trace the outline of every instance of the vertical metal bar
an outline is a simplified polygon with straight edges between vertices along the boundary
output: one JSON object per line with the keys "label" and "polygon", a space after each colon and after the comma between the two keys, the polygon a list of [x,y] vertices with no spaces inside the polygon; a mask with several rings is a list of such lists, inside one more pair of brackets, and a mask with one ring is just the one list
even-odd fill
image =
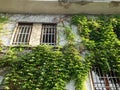
{"label": "vertical metal bar", "polygon": [[103,73],[100,67],[99,67],[101,80],[102,88],[104,90],[105,85],[104,84],[103,77]]}
{"label": "vertical metal bar", "polygon": [[95,90],[95,88],[94,83],[95,85],[93,78],[93,73],[92,75],[93,70],[91,70],[90,75],[91,73],[91,77],[94,90]]}
{"label": "vertical metal bar", "polygon": [[[96,73],[95,77],[96,81],[95,84],[96,82],[96,88],[100,88],[99,87],[97,83],[99,83],[98,80],[99,82],[98,77]],[[95,67],[95,73],[99,72],[97,71],[97,67]]]}
{"label": "vertical metal bar", "polygon": [[43,33],[43,42],[42,43],[46,42],[45,41],[46,36],[45,33],[46,32],[45,29],[46,31],[45,26],[44,24]]}
{"label": "vertical metal bar", "polygon": [[118,76],[116,72],[116,81],[118,90],[120,89],[120,77],[119,74]]}
{"label": "vertical metal bar", "polygon": [[42,24],[41,37],[40,35],[41,41],[40,39],[40,44],[44,43],[43,42],[44,30],[44,25]]}
{"label": "vertical metal bar", "polygon": [[15,43],[16,41],[16,45],[18,45],[18,41],[21,28],[21,26],[19,26],[18,34],[17,35]]}
{"label": "vertical metal bar", "polygon": [[25,38],[27,34],[26,31],[27,33],[27,25],[25,25],[24,28],[23,40],[23,42],[22,40],[23,44],[26,44],[25,39]]}
{"label": "vertical metal bar", "polygon": [[21,44],[22,44],[23,34],[24,29],[24,25],[20,26],[22,27],[20,31],[18,43]]}
{"label": "vertical metal bar", "polygon": [[17,27],[14,35],[12,44],[16,44],[17,34],[18,36],[19,30],[19,24]]}
{"label": "vertical metal bar", "polygon": [[46,29],[47,25],[44,25],[44,42],[42,43],[46,43],[46,37],[47,27]]}
{"label": "vertical metal bar", "polygon": [[110,83],[111,87],[112,87],[116,90],[115,88],[116,88],[114,80],[114,76],[112,72],[110,72],[109,75],[110,80],[108,80],[112,83]]}
{"label": "vertical metal bar", "polygon": [[53,25],[53,36],[52,34],[53,39],[52,42],[54,46],[55,44],[55,32],[56,34],[55,29],[55,25]]}
{"label": "vertical metal bar", "polygon": [[45,43],[50,44],[49,40],[50,30],[50,25],[47,26],[47,31],[46,36],[47,42]]}
{"label": "vertical metal bar", "polygon": [[118,86],[120,90],[120,75],[117,79],[118,83]]}
{"label": "vertical metal bar", "polygon": [[22,44],[27,44],[25,42],[26,30],[26,25],[24,25],[23,35],[22,38],[23,36],[22,40]]}
{"label": "vertical metal bar", "polygon": [[51,41],[53,46],[54,44],[54,24],[52,27],[52,31],[51,34],[52,32],[51,36]]}
{"label": "vertical metal bar", "polygon": [[52,33],[53,29],[52,31],[53,27],[54,26],[50,25],[50,29],[49,34],[50,32],[49,38],[49,42],[51,46],[52,44]]}
{"label": "vertical metal bar", "polygon": [[20,26],[19,33],[18,34],[16,43],[17,43],[18,46],[20,42],[20,37],[22,28],[21,24]]}
{"label": "vertical metal bar", "polygon": [[27,38],[29,27],[28,25],[25,25],[24,38],[24,42],[23,40],[24,44],[27,44]]}
{"label": "vertical metal bar", "polygon": [[19,40],[20,44],[24,44],[23,40],[24,42],[24,37],[25,25],[22,25],[21,33],[20,34],[20,39],[19,37],[20,41]]}
{"label": "vertical metal bar", "polygon": [[[115,89],[118,90],[120,89],[120,87],[119,87],[119,83],[117,83],[117,76],[116,73],[112,71],[111,73],[113,73],[113,76],[114,78],[113,77],[114,85],[115,85]],[[118,88],[119,87],[119,89]],[[117,85],[118,84],[118,85]]]}
{"label": "vertical metal bar", "polygon": [[21,27],[19,27],[19,31],[17,36],[16,43],[18,46],[20,43],[20,36],[22,28],[22,25],[18,25]]}
{"label": "vertical metal bar", "polygon": [[104,79],[106,90],[110,90],[109,83],[107,75],[104,75]]}
{"label": "vertical metal bar", "polygon": [[57,31],[56,33],[57,29],[56,31],[56,26],[55,24],[53,28],[54,30],[53,34],[54,40],[53,39],[54,46],[56,43],[56,37]]}
{"label": "vertical metal bar", "polygon": [[50,34],[51,32],[50,37],[50,44],[53,45],[54,45],[53,42],[53,37],[54,31],[53,33],[54,27],[55,26],[51,25],[51,29]]}
{"label": "vertical metal bar", "polygon": [[98,70],[99,82],[100,86],[98,87],[101,87],[103,90],[103,87],[101,82],[102,76],[100,72],[100,68],[97,68]]}
{"label": "vertical metal bar", "polygon": [[31,30],[31,25],[27,25],[26,27],[25,40],[25,44],[29,44],[30,35],[32,28]]}
{"label": "vertical metal bar", "polygon": [[28,32],[27,43],[28,45],[29,43],[31,34],[33,26],[34,25],[29,25],[28,29],[29,27]]}
{"label": "vertical metal bar", "polygon": [[30,34],[31,36],[31,29],[32,31],[31,26],[33,25],[27,25],[26,27],[25,38],[25,42],[24,40],[25,44],[29,44]]}

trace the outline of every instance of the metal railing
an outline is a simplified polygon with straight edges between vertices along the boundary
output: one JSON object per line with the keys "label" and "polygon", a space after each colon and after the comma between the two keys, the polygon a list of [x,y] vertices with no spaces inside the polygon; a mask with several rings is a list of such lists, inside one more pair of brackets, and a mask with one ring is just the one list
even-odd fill
{"label": "metal railing", "polygon": [[92,81],[94,89],[95,90],[120,90],[120,75],[119,77],[118,73],[114,72],[115,71],[111,71],[107,74],[104,74],[101,69],[102,68],[94,67],[93,66],[91,73]]}
{"label": "metal railing", "polygon": [[42,28],[41,33],[42,34],[41,37],[41,44],[47,44],[52,45],[56,45],[56,39],[57,29],[57,25],[55,24],[42,24]]}
{"label": "metal railing", "polygon": [[29,23],[31,24],[27,23],[19,23],[15,31],[15,32],[12,44],[15,45],[28,45],[29,43],[30,37],[32,30],[33,24]]}

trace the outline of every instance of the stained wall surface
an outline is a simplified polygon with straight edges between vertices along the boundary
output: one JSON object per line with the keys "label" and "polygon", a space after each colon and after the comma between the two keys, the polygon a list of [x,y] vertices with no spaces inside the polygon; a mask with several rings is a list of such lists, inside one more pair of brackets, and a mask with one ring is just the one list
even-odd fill
{"label": "stained wall surface", "polygon": [[68,0],[68,1],[64,3],[62,2],[58,2],[58,0],[0,0],[0,12],[9,13],[22,13],[39,14],[119,14],[120,12],[120,1],[118,0]]}
{"label": "stained wall surface", "polygon": [[[77,32],[77,26],[75,26],[70,24],[71,20],[71,16],[65,15],[31,15],[25,14],[27,15],[23,14],[7,14],[7,15],[9,18],[5,25],[4,24],[3,31],[5,31],[5,33],[1,34],[0,39],[2,39],[4,45],[7,46],[11,46],[11,41],[12,43],[11,39],[13,34],[13,32],[15,28],[19,21],[20,22],[29,22],[36,23],[37,26],[37,24],[48,23],[57,23],[57,30],[58,32],[57,35],[58,33],[57,38],[57,45],[58,45],[62,46],[66,44],[67,42],[64,32],[64,27],[65,26],[68,27],[71,25],[72,31],[75,35],[76,37],[75,41],[77,42],[75,43],[80,43],[81,41],[80,37]],[[66,84],[66,89],[69,90],[75,90],[75,86],[74,85],[75,83],[72,79],[70,82]],[[87,89],[88,90],[92,90],[91,87],[89,78],[88,78],[85,84],[85,85]],[[33,39],[37,38],[37,36],[33,35],[36,36],[31,38],[35,38]],[[34,39],[34,42],[31,43],[37,43],[39,42],[35,42],[35,41]],[[36,30],[35,30],[36,32],[38,31]],[[35,46],[34,44],[32,45]],[[63,27],[63,23],[64,25]],[[4,14],[3,15],[4,17]]]}

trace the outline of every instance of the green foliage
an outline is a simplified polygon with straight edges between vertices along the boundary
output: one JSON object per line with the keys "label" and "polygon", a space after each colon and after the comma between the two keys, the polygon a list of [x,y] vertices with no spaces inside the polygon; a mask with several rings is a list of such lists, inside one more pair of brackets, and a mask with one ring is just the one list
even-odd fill
{"label": "green foliage", "polygon": [[120,35],[120,17],[118,16],[100,16],[92,18],[85,16],[74,15],[72,19],[73,23],[74,24],[79,26],[78,32],[79,32],[81,37],[82,37],[83,42],[89,52],[89,55],[85,58],[90,61],[91,61],[93,65],[101,67],[104,72],[105,73],[106,73],[112,70],[113,71],[118,72],[120,75],[120,39],[119,41]]}
{"label": "green foliage", "polygon": [[68,44],[72,44],[74,42],[75,36],[72,31],[71,27],[63,27],[66,29],[64,31],[66,38]]}
{"label": "green foliage", "polygon": [[6,22],[8,20],[7,16],[0,15],[0,33],[2,31],[3,27],[3,26]]}
{"label": "green foliage", "polygon": [[[6,56],[0,57],[0,67],[5,67],[9,68],[8,72],[10,73],[6,74],[4,82],[5,84],[5,88],[8,90],[27,90],[25,89],[32,90],[65,90],[65,85],[71,80],[75,80],[76,90],[83,90],[84,88],[84,83],[86,79],[88,72],[89,72],[90,64],[89,62],[84,60],[81,56],[78,49],[74,48],[77,46],[73,45],[73,44],[75,37],[70,27],[65,27],[65,29],[64,31],[66,36],[66,40],[68,41],[67,45],[66,45],[62,48],[54,49],[54,48],[50,46],[42,45],[36,47],[31,50],[28,50],[31,48],[26,48],[21,46],[19,47],[9,47],[5,55]],[[2,27],[7,19],[8,18],[2,17],[0,19],[0,29],[2,32]]]}
{"label": "green foliage", "polygon": [[65,90],[65,84],[71,80],[75,80],[76,90],[83,90],[84,88],[84,82],[90,69],[91,64],[91,62],[93,66],[100,66],[104,72],[105,73],[106,73],[112,70],[113,71],[120,73],[120,32],[119,34],[120,28],[120,20],[119,16],[101,16],[93,18],[89,18],[85,16],[81,16],[75,15],[72,19],[72,23],[78,25],[78,31],[80,35],[82,38],[82,42],[86,47],[89,52],[88,56],[87,54],[85,61],[80,55],[79,51],[74,44],[75,35],[73,33],[71,28],[69,27],[65,27],[64,33],[65,33],[68,43],[62,48],[55,49],[51,46],[41,45],[34,48],[30,51],[25,49],[21,47],[20,48],[16,47],[11,47],[8,51],[5,56],[1,58],[0,65],[2,67],[8,67],[10,68],[10,72],[6,75],[5,81],[6,89],[17,90],[27,90],[25,89],[32,90]]}
{"label": "green foliage", "polygon": [[2,15],[0,15],[0,23],[3,23],[9,19],[5,16],[3,15]]}
{"label": "green foliage", "polygon": [[10,48],[9,52],[7,54],[0,63],[1,67],[9,66],[10,70],[10,73],[6,75],[5,81],[6,89],[17,90],[59,90],[65,90],[65,84],[72,79],[73,80],[75,80],[76,84],[76,90],[83,90],[83,84],[88,73],[90,64],[83,60],[82,59],[82,58],[75,46],[71,44],[67,45],[62,48],[55,49],[50,46],[42,45],[34,48],[29,52],[25,54],[25,50],[22,48]]}
{"label": "green foliage", "polygon": [[[0,15],[0,37],[2,36],[3,26],[7,20],[8,20],[6,16]],[[2,40],[0,39],[0,53],[2,50]]]}

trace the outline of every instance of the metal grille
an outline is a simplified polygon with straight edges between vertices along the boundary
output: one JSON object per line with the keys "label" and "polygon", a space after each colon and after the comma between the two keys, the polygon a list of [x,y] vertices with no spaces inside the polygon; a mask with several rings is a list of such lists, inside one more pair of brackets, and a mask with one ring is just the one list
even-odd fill
{"label": "metal grille", "polygon": [[94,90],[120,90],[120,77],[117,73],[112,71],[107,74],[103,74],[102,70],[100,68],[96,67],[94,67],[91,72],[91,75],[93,84]]}
{"label": "metal grille", "polygon": [[12,44],[15,45],[28,45],[29,43],[31,33],[33,25],[34,24],[28,23],[19,23],[16,29],[16,30],[13,40]]}
{"label": "metal grille", "polygon": [[57,30],[56,26],[58,25],[54,24],[42,24],[42,31],[41,40],[41,44],[47,44],[52,45],[56,45],[56,38]]}

